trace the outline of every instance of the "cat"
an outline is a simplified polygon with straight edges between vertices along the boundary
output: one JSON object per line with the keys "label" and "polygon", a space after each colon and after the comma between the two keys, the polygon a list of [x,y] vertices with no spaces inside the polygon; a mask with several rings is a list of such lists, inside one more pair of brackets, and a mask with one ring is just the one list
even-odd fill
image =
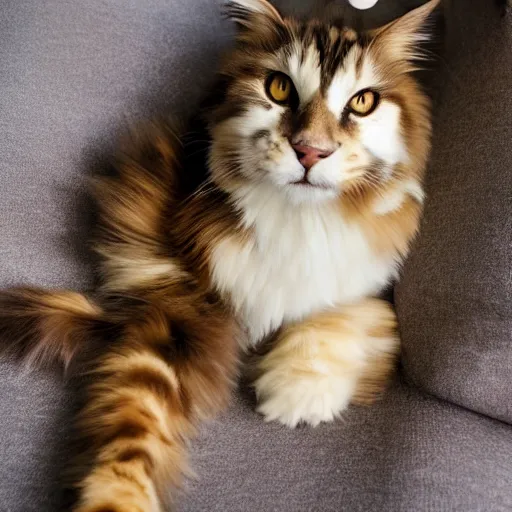
{"label": "cat", "polygon": [[[95,247],[100,259],[101,284],[93,297],[70,291],[17,288],[0,292],[0,334],[3,349],[35,366],[56,361],[70,368],[84,356],[86,402],[75,423],[83,448],[72,468],[79,496],[74,512],[163,511],[168,487],[178,486],[187,468],[187,444],[199,422],[225,407],[239,373],[241,354],[264,347],[254,366],[258,411],[267,419],[293,427],[300,423],[314,425],[335,419],[352,403],[369,402],[384,389],[394,367],[399,348],[395,315],[388,303],[375,297],[395,278],[417,232],[424,200],[423,179],[431,141],[430,102],[414,78],[423,43],[429,36],[429,21],[440,0],[432,0],[382,28],[358,33],[337,21],[285,19],[267,0],[233,0],[225,8],[238,27],[234,48],[227,54],[197,128],[179,137],[168,123],[156,122],[132,135],[115,162],[116,173],[97,179],[95,190],[99,213]],[[91,356],[91,340],[100,341]]]}

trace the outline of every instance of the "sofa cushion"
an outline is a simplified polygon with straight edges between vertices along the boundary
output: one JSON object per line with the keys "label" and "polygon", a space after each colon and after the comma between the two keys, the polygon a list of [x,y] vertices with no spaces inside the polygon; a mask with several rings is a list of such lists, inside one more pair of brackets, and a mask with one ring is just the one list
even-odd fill
{"label": "sofa cushion", "polygon": [[[203,426],[199,438],[192,444],[192,466],[198,477],[187,482],[184,493],[179,498],[177,512],[312,512],[427,512],[448,510],[470,512],[504,512],[512,510],[512,489],[510,485],[512,470],[512,430],[510,426],[425,395],[397,381],[382,401],[371,407],[352,407],[343,420],[313,428],[289,429],[277,424],[266,424],[254,410],[254,405],[246,392],[239,394],[229,410],[216,420]],[[62,502],[59,493],[59,472],[67,459],[66,442],[69,434],[70,412],[73,407],[72,394],[62,391],[60,380],[43,374],[21,375],[18,368],[4,364],[0,366],[0,510],[12,512],[57,512]]]}
{"label": "sofa cushion", "polygon": [[467,0],[451,0],[447,5],[447,50],[443,92],[436,110],[433,154],[426,183],[427,201],[422,229],[395,295],[403,346],[403,359],[406,375],[417,385],[428,392],[505,421],[512,422],[512,97],[512,18],[500,18],[494,2],[487,0],[473,0],[469,9]]}
{"label": "sofa cushion", "polygon": [[230,411],[211,424],[205,426],[193,450],[193,464],[200,477],[187,486],[188,493],[181,502],[180,512],[216,511],[221,512],[255,512],[264,511],[287,512],[431,512],[449,511],[480,512],[486,511],[501,512],[512,509],[512,490],[510,486],[512,431],[510,426],[425,395],[397,381],[391,387],[382,401],[370,407],[352,407],[339,422],[292,430],[276,424],[262,424],[250,401],[240,395]]}

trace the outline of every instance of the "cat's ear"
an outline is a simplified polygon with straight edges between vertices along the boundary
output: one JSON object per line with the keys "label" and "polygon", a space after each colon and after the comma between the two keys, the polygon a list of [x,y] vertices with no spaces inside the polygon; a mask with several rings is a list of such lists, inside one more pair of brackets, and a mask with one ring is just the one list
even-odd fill
{"label": "cat's ear", "polygon": [[407,13],[401,17],[386,25],[380,28],[370,31],[370,36],[378,46],[384,50],[389,56],[398,61],[411,61],[425,58],[421,50],[423,44],[427,42],[432,38],[433,32],[433,15],[442,0],[431,0],[423,5]]}
{"label": "cat's ear", "polygon": [[275,7],[268,0],[231,0],[225,4],[225,9],[227,16],[231,19],[242,29],[251,30],[265,22],[275,24],[283,24],[283,18]]}

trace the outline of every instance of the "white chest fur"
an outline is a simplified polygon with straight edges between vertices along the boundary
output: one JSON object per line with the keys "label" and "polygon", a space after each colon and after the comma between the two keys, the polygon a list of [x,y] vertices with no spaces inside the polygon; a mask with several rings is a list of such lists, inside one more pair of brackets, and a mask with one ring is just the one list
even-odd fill
{"label": "white chest fur", "polygon": [[338,209],[331,205],[294,205],[270,189],[265,194],[247,192],[240,201],[243,206],[243,222],[252,234],[243,244],[232,238],[226,238],[215,248],[211,262],[212,279],[218,290],[228,298],[248,330],[251,343],[255,343],[285,323],[301,319],[311,313],[333,305],[349,302],[377,292],[385,286],[396,270],[396,261],[379,259],[370,248],[361,229],[343,220]]}

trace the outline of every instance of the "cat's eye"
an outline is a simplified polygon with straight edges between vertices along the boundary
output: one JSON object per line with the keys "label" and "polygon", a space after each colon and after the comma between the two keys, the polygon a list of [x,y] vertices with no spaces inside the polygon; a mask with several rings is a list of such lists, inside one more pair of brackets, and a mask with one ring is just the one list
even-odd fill
{"label": "cat's eye", "polygon": [[354,95],[348,104],[349,110],[355,114],[361,116],[366,116],[370,114],[374,111],[378,104],[379,100],[379,95],[375,91],[369,90],[363,90]]}
{"label": "cat's eye", "polygon": [[270,99],[276,103],[281,104],[288,104],[294,91],[294,87],[290,78],[283,73],[277,72],[269,76],[266,83],[266,92]]}

